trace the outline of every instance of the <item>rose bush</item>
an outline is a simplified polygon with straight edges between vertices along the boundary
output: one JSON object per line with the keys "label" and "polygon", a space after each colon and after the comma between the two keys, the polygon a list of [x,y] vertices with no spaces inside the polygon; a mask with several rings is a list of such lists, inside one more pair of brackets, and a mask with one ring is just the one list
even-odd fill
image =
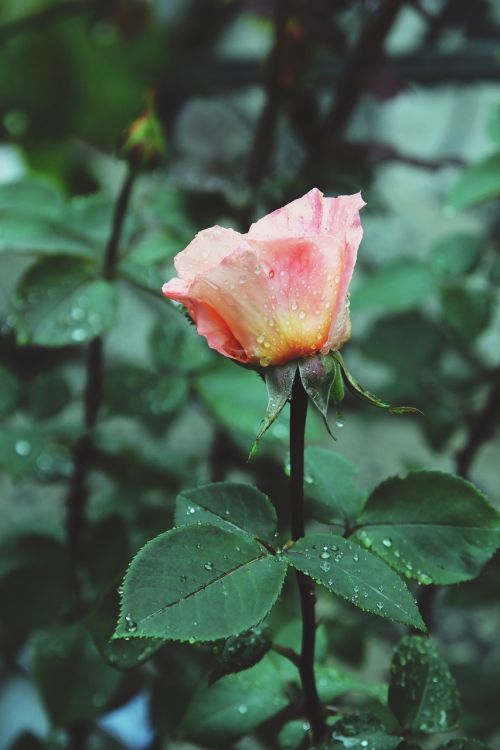
{"label": "rose bush", "polygon": [[365,205],[359,193],[350,196],[326,197],[316,188],[307,194],[257,221],[246,234],[217,226],[201,231],[174,260],[178,275],[163,286],[164,295],[185,305],[199,332],[213,349],[242,363],[252,363],[264,366],[279,364],[319,352],[323,354],[339,349],[350,336],[348,290],[362,234],[359,211]]}

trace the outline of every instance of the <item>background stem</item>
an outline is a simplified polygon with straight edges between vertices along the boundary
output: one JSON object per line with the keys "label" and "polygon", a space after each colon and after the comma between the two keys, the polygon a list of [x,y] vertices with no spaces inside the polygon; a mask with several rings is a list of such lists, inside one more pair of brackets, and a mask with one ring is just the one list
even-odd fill
{"label": "background stem", "polygon": [[[323,734],[325,727],[323,712],[317,689],[314,672],[314,659],[316,630],[314,581],[298,570],[296,574],[300,598],[302,621],[302,642],[299,669],[304,696],[305,712],[310,723],[314,741],[317,742]],[[298,372],[293,385],[290,418],[290,488],[291,510],[291,533],[293,542],[304,536],[304,494],[303,490],[304,470],[304,439],[308,400]]]}
{"label": "background stem", "polygon": [[[87,349],[85,363],[86,374],[84,396],[84,434],[76,441],[73,451],[73,469],[66,499],[66,537],[75,583],[79,584],[77,572],[82,537],[85,526],[86,508],[88,497],[87,478],[93,453],[93,434],[102,400],[103,362],[103,339],[99,336],[90,341]],[[110,235],[105,252],[102,274],[105,279],[113,278],[122,230],[127,210],[135,173],[127,171],[116,202]]]}

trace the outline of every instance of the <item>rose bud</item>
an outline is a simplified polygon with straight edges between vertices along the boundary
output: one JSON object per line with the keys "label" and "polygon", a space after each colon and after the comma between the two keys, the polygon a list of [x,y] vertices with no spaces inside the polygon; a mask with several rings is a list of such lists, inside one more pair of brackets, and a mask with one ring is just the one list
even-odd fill
{"label": "rose bud", "polygon": [[154,110],[153,99],[151,97],[145,112],[133,122],[124,135],[120,147],[120,153],[128,162],[132,169],[148,171],[158,167],[165,157],[167,149],[161,124]]}
{"label": "rose bud", "polygon": [[183,304],[211,348],[241,363],[261,366],[280,365],[290,361],[338,350],[350,337],[348,290],[362,234],[359,211],[365,205],[360,194],[327,198],[317,188],[257,221],[246,234],[217,226],[201,231],[186,248],[174,258],[177,275],[163,286],[164,296]]}

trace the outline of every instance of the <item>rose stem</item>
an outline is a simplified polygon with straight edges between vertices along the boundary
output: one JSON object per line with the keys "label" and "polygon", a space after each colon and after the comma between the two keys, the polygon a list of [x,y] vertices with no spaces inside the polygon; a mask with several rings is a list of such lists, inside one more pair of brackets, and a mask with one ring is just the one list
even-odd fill
{"label": "rose stem", "polygon": [[[75,586],[79,589],[79,582],[77,571],[80,554],[81,539],[85,526],[86,507],[88,498],[87,478],[93,450],[93,431],[95,427],[102,400],[103,356],[103,337],[97,336],[90,341],[87,349],[85,361],[86,377],[84,391],[84,432],[74,445],[72,458],[73,468],[66,500],[67,515],[66,520],[66,536]],[[128,169],[115,205],[110,236],[106,246],[102,270],[102,277],[109,280],[114,274],[120,239],[135,176],[135,172]]]}
{"label": "rose stem", "polygon": [[[306,715],[310,723],[314,741],[317,742],[323,734],[325,727],[323,712],[316,685],[314,670],[314,659],[316,630],[314,582],[304,574],[296,571],[301,606],[302,622],[302,640],[299,669],[304,697]],[[290,418],[290,489],[291,511],[291,535],[294,542],[305,535],[303,480],[304,482],[304,443],[308,398],[301,381],[299,372],[297,371],[292,390]]]}

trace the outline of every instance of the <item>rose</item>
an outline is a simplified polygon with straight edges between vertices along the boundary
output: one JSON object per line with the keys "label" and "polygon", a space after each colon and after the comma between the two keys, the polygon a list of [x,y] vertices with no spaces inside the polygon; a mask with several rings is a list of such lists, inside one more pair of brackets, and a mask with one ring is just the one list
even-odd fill
{"label": "rose", "polygon": [[178,275],[163,286],[164,296],[182,303],[211,348],[242,363],[252,363],[264,366],[279,364],[314,354],[338,350],[350,336],[348,290],[362,234],[359,211],[365,205],[360,194],[327,198],[316,188],[307,194],[257,221],[246,234],[217,226],[201,231],[187,247],[174,258]]}

